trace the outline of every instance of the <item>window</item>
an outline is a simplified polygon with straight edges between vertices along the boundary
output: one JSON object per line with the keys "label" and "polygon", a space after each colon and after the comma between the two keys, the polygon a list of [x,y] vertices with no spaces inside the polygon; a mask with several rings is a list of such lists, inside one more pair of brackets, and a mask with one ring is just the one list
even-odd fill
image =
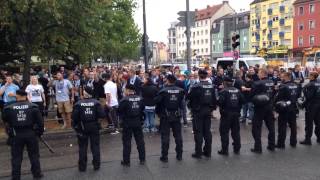
{"label": "window", "polygon": [[205,30],[205,35],[208,35],[208,30]]}
{"label": "window", "polygon": [[196,33],[194,32],[193,32],[193,36],[194,38]]}
{"label": "window", "polygon": [[298,46],[303,46],[303,39],[304,38],[300,37],[298,39]]}
{"label": "window", "polygon": [[309,29],[314,29],[315,27],[315,22],[311,20],[309,22]]}
{"label": "window", "polygon": [[201,30],[201,35],[203,35],[203,30]]}
{"label": "window", "polygon": [[205,52],[204,51],[204,49],[201,49],[201,53]]}
{"label": "window", "polygon": [[201,41],[201,44],[205,43],[204,42],[203,38]]}
{"label": "window", "polygon": [[205,19],[205,25],[209,24],[208,23],[207,19],[206,21]]}
{"label": "window", "polygon": [[304,8],[303,7],[299,7],[299,15],[303,15],[304,13]]}
{"label": "window", "polygon": [[315,12],[315,5],[314,4],[310,4],[309,8],[309,12],[310,14]]}
{"label": "window", "polygon": [[208,39],[207,40],[206,38],[205,43],[208,44]]}
{"label": "window", "polygon": [[301,32],[304,28],[304,27],[303,23],[299,24],[299,27],[298,27]]}
{"label": "window", "polygon": [[309,41],[309,42],[311,46],[315,44],[315,36],[310,36]]}
{"label": "window", "polygon": [[184,46],[184,42],[182,42],[182,46]]}
{"label": "window", "polygon": [[208,53],[208,48],[206,48],[205,52]]}
{"label": "window", "polygon": [[199,40],[197,40],[197,45],[199,45]]}
{"label": "window", "polygon": [[266,17],[263,17],[262,22],[262,24],[266,24]]}
{"label": "window", "polygon": [[197,36],[199,36],[199,31],[197,31]]}
{"label": "window", "polygon": [[195,41],[193,41],[193,45],[195,45]]}

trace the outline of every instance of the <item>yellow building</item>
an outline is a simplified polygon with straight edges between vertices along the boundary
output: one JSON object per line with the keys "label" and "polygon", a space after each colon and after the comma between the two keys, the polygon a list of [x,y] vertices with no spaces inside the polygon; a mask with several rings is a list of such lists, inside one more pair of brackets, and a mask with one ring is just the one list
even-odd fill
{"label": "yellow building", "polygon": [[251,35],[251,53],[256,53],[261,50],[266,50],[268,53],[268,57],[274,53],[277,58],[279,53],[282,54],[278,57],[285,57],[288,53],[288,49],[292,49],[293,45],[293,11],[293,2],[296,0],[254,0],[250,5],[250,9],[251,21],[250,25]]}

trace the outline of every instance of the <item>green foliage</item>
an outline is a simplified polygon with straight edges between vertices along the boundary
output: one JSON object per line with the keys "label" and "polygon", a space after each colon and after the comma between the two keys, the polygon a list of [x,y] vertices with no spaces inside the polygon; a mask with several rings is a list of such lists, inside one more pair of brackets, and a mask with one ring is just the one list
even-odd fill
{"label": "green foliage", "polygon": [[29,76],[30,61],[32,55],[40,56],[43,59],[53,58],[58,59],[65,59],[70,56],[75,60],[84,63],[97,58],[114,59],[121,60],[125,58],[129,58],[136,57],[137,49],[141,36],[138,29],[133,20],[133,14],[136,4],[134,0],[0,0],[0,27],[5,26],[9,28],[10,33],[6,33],[12,37],[6,38],[14,41],[22,55],[25,62],[25,71],[24,76]]}

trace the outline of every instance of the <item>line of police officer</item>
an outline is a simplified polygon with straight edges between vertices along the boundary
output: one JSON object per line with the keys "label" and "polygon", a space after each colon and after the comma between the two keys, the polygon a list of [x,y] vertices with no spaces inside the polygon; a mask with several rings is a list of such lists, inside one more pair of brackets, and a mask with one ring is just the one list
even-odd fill
{"label": "line of police officer", "polygon": [[[311,145],[311,137],[313,133],[313,124],[315,124],[315,133],[317,137],[317,142],[320,143],[320,82],[317,81],[318,73],[311,73],[310,82],[303,89],[304,101],[300,99],[301,91],[300,86],[291,81],[291,73],[285,73],[281,74],[282,82],[276,94],[274,82],[267,79],[267,70],[261,69],[258,74],[260,80],[255,82],[252,87],[254,114],[252,125],[252,134],[255,142],[254,147],[251,151],[255,153],[262,153],[261,132],[263,120],[269,130],[267,150],[273,151],[277,148],[285,148],[286,130],[288,124],[291,130],[290,145],[296,148],[297,141],[296,120],[298,109],[296,103],[306,108],[305,140],[299,143],[306,145]],[[233,80],[229,78],[224,78],[224,88],[219,93],[219,97],[216,98],[215,87],[207,81],[208,73],[204,70],[199,70],[200,82],[192,87],[187,94],[188,106],[191,110],[195,145],[195,152],[191,156],[198,159],[203,157],[211,158],[212,146],[211,119],[213,110],[219,105],[221,117],[219,129],[222,147],[217,154],[228,155],[229,139],[229,130],[233,140],[233,152],[239,155],[241,146],[239,117],[241,108],[245,100],[239,90],[233,86]],[[44,128],[41,114],[37,105],[27,102],[25,91],[19,90],[16,94],[18,102],[4,107],[3,117],[9,137],[8,142],[11,146],[12,162],[12,179],[16,180],[20,179],[20,172],[24,146],[26,145],[31,164],[31,170],[35,179],[39,179],[43,176],[40,168],[38,139],[43,133]],[[90,140],[94,171],[100,169],[100,136],[99,132],[101,128],[99,120],[106,116],[99,102],[92,98],[93,89],[84,88],[84,99],[75,103],[72,118],[72,125],[77,134],[79,147],[79,171],[85,171],[87,166],[87,149]],[[168,162],[168,153],[170,137],[170,128],[172,130],[176,145],[176,157],[177,161],[182,161],[183,143],[181,128],[181,122],[184,91],[175,85],[176,79],[173,75],[167,75],[167,85],[161,90],[156,98],[157,106],[156,111],[160,119],[161,145],[161,161]],[[136,95],[134,86],[126,85],[126,97],[122,99],[119,105],[119,112],[123,129],[122,139],[123,143],[123,166],[130,166],[131,140],[134,135],[139,154],[140,164],[145,164],[145,146],[142,129],[144,117],[144,105],[140,96]],[[278,123],[278,140],[275,144],[275,120],[273,114],[274,107],[279,114]]]}

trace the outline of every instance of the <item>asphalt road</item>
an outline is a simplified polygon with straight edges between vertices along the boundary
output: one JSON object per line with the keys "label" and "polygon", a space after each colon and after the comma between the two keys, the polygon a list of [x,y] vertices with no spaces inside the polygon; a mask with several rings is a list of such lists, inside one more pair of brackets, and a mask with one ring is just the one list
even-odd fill
{"label": "asphalt road", "polygon": [[[160,136],[157,134],[148,134],[145,136],[147,157],[147,163],[143,166],[138,164],[137,153],[134,142],[132,148],[132,160],[130,168],[121,167],[120,162],[122,153],[121,134],[115,135],[103,134],[101,138],[102,166],[100,171],[94,172],[90,163],[88,163],[88,169],[86,173],[79,173],[77,169],[77,147],[76,140],[73,134],[68,134],[50,135],[46,137],[57,153],[51,155],[41,144],[41,162],[44,174],[44,179],[54,180],[61,179],[79,179],[83,180],[114,179],[118,180],[127,179],[147,179],[176,179],[191,179],[242,180],[319,180],[320,176],[319,166],[320,162],[320,145],[316,144],[313,138],[313,146],[309,147],[298,145],[298,148],[291,148],[288,144],[286,150],[278,150],[273,153],[265,150],[267,138],[267,134],[265,128],[263,133],[264,151],[262,155],[251,154],[250,149],[253,145],[250,125],[241,125],[242,148],[240,155],[235,155],[231,153],[228,157],[222,157],[216,154],[220,147],[220,142],[218,130],[218,120],[213,120],[213,127],[214,137],[213,144],[213,155],[211,159],[196,160],[190,157],[194,149],[193,135],[191,127],[183,129],[184,147],[183,162],[175,161],[174,144],[173,138],[171,141],[169,163],[165,164],[159,161],[160,151]],[[2,144],[0,146],[0,179],[9,179],[10,171],[10,157],[9,148]],[[33,179],[29,173],[30,166],[27,158],[25,157],[22,169],[24,175],[21,179]],[[303,139],[304,133],[303,128],[302,113],[298,121],[298,140]],[[87,162],[91,161],[90,155]]]}

